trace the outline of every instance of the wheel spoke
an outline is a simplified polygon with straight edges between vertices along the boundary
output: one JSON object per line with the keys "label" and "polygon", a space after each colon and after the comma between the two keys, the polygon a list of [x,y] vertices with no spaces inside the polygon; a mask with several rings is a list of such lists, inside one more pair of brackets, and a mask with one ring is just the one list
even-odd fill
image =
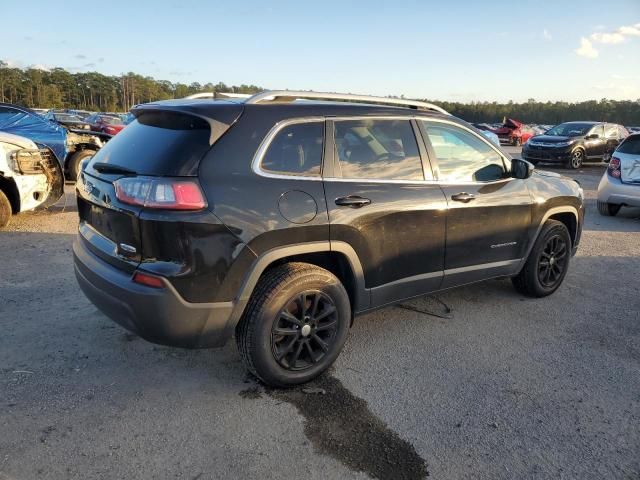
{"label": "wheel spoke", "polygon": [[278,358],[276,359],[280,360],[285,357],[285,355],[289,353],[293,348],[297,340],[297,337],[293,337],[283,350],[281,350],[278,354]]}
{"label": "wheel spoke", "polygon": [[297,362],[305,342],[299,342],[298,347],[295,352],[289,364],[291,368],[295,368],[295,366]]}
{"label": "wheel spoke", "polygon": [[316,355],[311,346],[309,341],[307,340],[304,344],[307,350],[312,361],[312,363],[317,363],[318,359],[319,359]]}
{"label": "wheel spoke", "polygon": [[301,332],[300,331],[299,329],[289,328],[284,328],[276,327],[273,332],[274,334],[284,336],[297,335]]}
{"label": "wheel spoke", "polygon": [[280,313],[280,317],[292,323],[301,327],[304,325],[302,321],[297,318],[292,314],[286,310],[284,310]]}
{"label": "wheel spoke", "polygon": [[312,337],[324,352],[327,352],[330,346],[315,333],[314,334],[313,332]]}
{"label": "wheel spoke", "polygon": [[337,324],[337,321],[333,320],[335,321],[333,321],[319,325],[316,327],[316,331],[324,331],[329,329],[333,329]]}
{"label": "wheel spoke", "polygon": [[332,304],[331,306],[327,306],[314,320],[317,322],[325,318],[336,311],[336,309]]}
{"label": "wheel spoke", "polygon": [[319,294],[315,294],[313,298],[313,301],[310,316],[312,320],[314,319],[317,313],[319,303],[320,299],[320,295]]}

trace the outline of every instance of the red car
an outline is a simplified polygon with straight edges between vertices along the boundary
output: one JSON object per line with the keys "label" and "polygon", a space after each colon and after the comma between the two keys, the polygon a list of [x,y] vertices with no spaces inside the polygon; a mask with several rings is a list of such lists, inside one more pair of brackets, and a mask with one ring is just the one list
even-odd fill
{"label": "red car", "polygon": [[509,118],[505,118],[502,127],[492,130],[499,138],[501,145],[509,145],[518,146],[523,144],[530,138],[535,135],[535,131],[531,128],[518,121]]}
{"label": "red car", "polygon": [[92,131],[102,132],[111,135],[115,135],[119,132],[126,126],[120,118],[115,116],[102,114],[93,114],[85,119],[85,122],[89,124]]}

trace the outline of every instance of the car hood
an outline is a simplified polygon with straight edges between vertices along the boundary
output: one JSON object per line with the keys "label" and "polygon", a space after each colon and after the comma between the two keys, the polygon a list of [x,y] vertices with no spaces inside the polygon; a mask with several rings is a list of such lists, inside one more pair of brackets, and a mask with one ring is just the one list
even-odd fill
{"label": "car hood", "polygon": [[531,141],[543,143],[560,143],[565,142],[572,139],[577,139],[578,137],[559,136],[549,135],[537,135],[533,137],[532,136]]}
{"label": "car hood", "polygon": [[27,138],[17,135],[4,132],[0,132],[0,142],[9,144],[14,145],[22,149],[36,149],[37,147],[34,142]]}

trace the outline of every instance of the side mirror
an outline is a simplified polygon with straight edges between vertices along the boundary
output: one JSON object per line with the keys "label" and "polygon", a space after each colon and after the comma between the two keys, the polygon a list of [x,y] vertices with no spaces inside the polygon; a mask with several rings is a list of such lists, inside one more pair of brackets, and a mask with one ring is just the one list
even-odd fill
{"label": "side mirror", "polygon": [[513,159],[511,166],[511,177],[519,179],[524,179],[529,178],[532,174],[535,168],[533,164],[524,160],[520,159]]}

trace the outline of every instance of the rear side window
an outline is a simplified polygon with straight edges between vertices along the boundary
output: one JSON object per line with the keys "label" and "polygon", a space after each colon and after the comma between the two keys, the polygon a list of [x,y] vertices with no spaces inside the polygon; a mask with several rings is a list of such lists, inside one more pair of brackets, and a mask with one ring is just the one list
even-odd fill
{"label": "rear side window", "polygon": [[617,152],[628,154],[640,155],[640,135],[633,135],[626,138],[620,145],[617,150]]}
{"label": "rear side window", "polygon": [[306,176],[319,176],[321,171],[322,156],[323,150],[324,122],[310,122],[289,125],[280,130],[273,139],[263,157],[260,166],[263,171],[276,174]]}
{"label": "rear side window", "polygon": [[617,138],[618,134],[618,130],[617,125],[613,124],[606,124],[605,129],[605,137],[609,139],[613,138],[613,139]]}
{"label": "rear side window", "polygon": [[409,120],[379,120],[363,119],[361,120],[337,121],[335,125],[335,138],[336,152],[342,177],[352,179],[405,180],[424,180],[424,175],[416,139]]}
{"label": "rear side window", "polygon": [[166,175],[181,176],[196,175],[199,161],[210,148],[210,128],[208,122],[195,116],[171,112],[152,112],[144,113],[109,141],[93,158],[91,163],[100,162],[129,169],[143,175]]}

